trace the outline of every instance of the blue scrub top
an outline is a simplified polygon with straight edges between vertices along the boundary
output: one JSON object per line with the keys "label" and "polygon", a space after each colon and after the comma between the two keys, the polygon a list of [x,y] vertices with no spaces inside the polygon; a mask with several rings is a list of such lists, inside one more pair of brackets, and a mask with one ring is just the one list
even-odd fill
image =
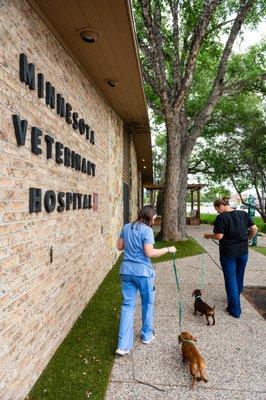
{"label": "blue scrub top", "polygon": [[144,244],[154,244],[154,236],[152,228],[143,223],[137,222],[133,224],[131,223],[124,225],[119,237],[124,240],[124,256],[123,261],[120,268],[120,274],[125,274],[139,276],[151,277],[155,276],[155,272],[152,265],[150,258],[145,255],[144,250]]}

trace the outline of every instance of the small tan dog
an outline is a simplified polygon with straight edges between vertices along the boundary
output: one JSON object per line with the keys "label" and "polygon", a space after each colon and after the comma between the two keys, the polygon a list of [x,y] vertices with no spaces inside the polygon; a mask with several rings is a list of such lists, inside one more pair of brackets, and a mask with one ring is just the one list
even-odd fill
{"label": "small tan dog", "polygon": [[206,365],[205,361],[201,356],[195,345],[197,338],[187,332],[182,332],[178,337],[178,342],[183,344],[181,348],[183,357],[183,361],[189,361],[190,372],[192,376],[192,388],[194,388],[195,380],[199,381],[203,380],[204,382],[208,382],[208,381],[205,375],[205,369]]}

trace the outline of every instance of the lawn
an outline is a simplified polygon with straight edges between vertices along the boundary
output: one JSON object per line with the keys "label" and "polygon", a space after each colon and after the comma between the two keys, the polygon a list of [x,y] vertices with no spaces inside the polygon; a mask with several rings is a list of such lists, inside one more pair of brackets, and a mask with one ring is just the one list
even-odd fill
{"label": "lawn", "polygon": [[[188,240],[176,242],[164,241],[166,242],[160,241],[156,241],[156,243],[154,247],[158,249],[165,247],[175,246],[177,250],[175,254],[176,259],[177,258],[182,258],[191,256],[204,253],[205,252],[204,250],[193,238],[189,237]],[[173,254],[168,253],[164,255],[156,258],[152,258],[152,263],[157,263],[162,262],[169,261],[173,259]]]}
{"label": "lawn", "polygon": [[266,247],[258,246],[252,246],[249,248],[255,251],[262,254],[262,255],[266,256]]}
{"label": "lawn", "polygon": [[[121,257],[106,277],[74,325],[66,338],[59,347],[26,399],[31,400],[84,400],[88,398],[92,400],[100,400],[104,399],[115,355],[121,302],[119,271]],[[194,239],[190,238],[181,242],[157,242],[155,248],[167,247],[175,245],[177,249],[176,257],[181,258],[203,253],[203,249]],[[174,259],[172,254],[166,254],[152,262],[161,262]]]}

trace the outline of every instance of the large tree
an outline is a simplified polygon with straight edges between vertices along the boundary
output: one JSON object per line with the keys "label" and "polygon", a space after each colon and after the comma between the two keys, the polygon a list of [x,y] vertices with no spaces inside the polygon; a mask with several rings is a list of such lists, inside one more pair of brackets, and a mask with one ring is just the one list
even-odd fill
{"label": "large tree", "polygon": [[203,174],[210,184],[221,182],[230,182],[238,193],[244,205],[246,200],[242,197],[242,192],[249,188],[256,189],[257,205],[256,209],[260,214],[264,222],[266,222],[266,135],[265,112],[261,95],[257,95],[245,92],[231,98],[226,98],[218,104],[216,116],[219,115],[218,120],[212,117],[209,124],[204,131],[202,140],[198,143],[193,152],[190,162],[190,172]]}
{"label": "large tree", "polygon": [[[167,158],[165,180],[165,196],[162,229],[163,239],[176,240],[184,238],[186,233],[185,219],[186,209],[186,196],[188,165],[188,161],[193,148],[205,125],[208,121],[218,101],[225,92],[236,90],[244,84],[243,77],[236,73],[233,82],[227,81],[226,72],[229,58],[236,38],[240,32],[244,22],[254,26],[265,14],[265,1],[253,0],[147,0],[133,0],[134,4],[138,41],[141,52],[142,71],[146,85],[146,92],[149,105],[156,114],[165,123],[167,135]],[[227,38],[223,46],[221,37],[226,34]],[[197,106],[193,109],[193,100],[197,100]]]}

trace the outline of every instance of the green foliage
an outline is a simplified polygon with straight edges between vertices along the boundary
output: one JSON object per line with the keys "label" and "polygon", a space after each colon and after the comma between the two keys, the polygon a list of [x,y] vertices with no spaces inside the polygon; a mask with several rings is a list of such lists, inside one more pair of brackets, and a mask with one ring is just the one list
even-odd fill
{"label": "green foliage", "polygon": [[242,81],[245,81],[245,86],[242,88],[246,91],[250,91],[252,92],[266,94],[266,90],[265,86],[260,79],[257,79],[258,76],[262,76],[265,71],[266,40],[262,40],[261,42],[255,45],[251,46],[247,52],[243,53],[237,53],[232,55],[230,62],[228,65],[226,77],[229,86],[233,89],[234,84],[240,76]]}
{"label": "green foliage", "polygon": [[202,194],[201,199],[202,202],[212,202],[217,198],[221,198],[226,197],[230,198],[230,190],[225,187],[226,186],[221,185],[217,186],[216,184],[215,186],[211,187],[206,191]]}
{"label": "green foliage", "polygon": [[[158,182],[163,178],[164,169],[161,164],[165,160],[170,178],[167,182],[166,191],[168,195],[170,179],[175,180],[174,209],[185,206],[185,195],[178,196],[184,186],[178,184],[187,172],[187,160],[199,136],[203,134],[205,138],[212,137],[221,131],[229,113],[225,107],[232,108],[232,96],[244,92],[264,94],[265,90],[262,85],[265,75],[265,66],[263,54],[265,50],[265,42],[253,47],[245,54],[232,54],[233,42],[245,27],[254,28],[265,16],[265,0],[258,0],[254,2],[238,0],[225,0],[216,3],[203,0],[133,0],[133,4],[142,68],[145,84],[145,90],[149,106],[152,110],[155,123],[160,125],[165,123],[165,136],[161,136],[155,152],[155,177]],[[217,168],[220,176],[226,170],[234,175],[232,160],[223,160]],[[163,224],[164,236],[168,226],[173,219],[168,210],[164,209],[165,224]],[[242,188],[248,185],[249,176],[245,175],[238,183]],[[177,238],[179,229],[185,222],[183,217],[174,228]],[[215,159],[216,155],[211,151],[208,159]],[[228,168],[224,168],[224,162],[228,163]],[[212,122],[206,126],[212,115]],[[166,148],[168,148],[168,159],[166,155]],[[220,183],[222,178],[215,181]]]}
{"label": "green foliage", "polygon": [[[196,116],[206,101],[213,83],[224,46],[221,38],[229,34],[234,17],[238,11],[241,3],[239,0],[223,0],[212,16],[209,26],[196,60],[196,68],[192,86],[186,98],[187,112],[189,116]],[[150,14],[153,19],[159,9],[161,16],[161,28],[160,33],[162,40],[164,60],[164,70],[170,90],[173,84],[176,54],[179,53],[179,66],[180,80],[184,77],[186,63],[188,59],[193,31],[198,24],[205,0],[185,0],[181,2],[172,0],[173,6],[177,13],[179,25],[179,42],[177,43],[174,35],[173,18],[169,0],[149,0]],[[249,83],[250,89],[255,90],[260,86],[260,78],[258,78],[264,70],[265,57],[263,55],[265,51],[265,43],[261,43],[246,54],[232,54],[225,76],[225,81],[233,88],[234,83],[239,80],[245,80]],[[133,0],[133,6],[138,40],[139,44],[144,44],[150,51],[153,45],[150,41],[148,27],[144,22],[141,9],[141,0]],[[266,13],[265,1],[258,0],[248,14],[242,28],[255,29],[258,23],[263,20]],[[150,104],[154,104],[158,109],[162,108],[161,100],[150,83],[145,80],[145,91]],[[149,61],[145,52],[141,46],[140,56],[143,69],[156,80],[154,66]],[[154,117],[159,124],[164,121],[164,117],[154,111]]]}
{"label": "green foliage", "polygon": [[205,224],[211,224],[213,225],[215,220],[217,216],[217,214],[205,214],[201,213],[200,216],[200,223]]}
{"label": "green foliage", "polygon": [[264,223],[261,217],[255,217],[254,219],[254,223],[255,223],[259,230],[259,232],[261,232],[266,233],[266,223]]}
{"label": "green foliage", "polygon": [[[204,131],[204,140],[199,141],[191,158],[191,165],[194,172],[202,172],[210,184],[217,182],[223,182],[231,180],[236,190],[240,193],[251,187],[255,187],[259,193],[262,187],[265,191],[266,151],[266,131],[265,118],[261,96],[253,93],[244,92],[232,97],[223,98],[219,103],[216,112],[207,126]],[[263,207],[260,211],[266,213]],[[193,165],[197,166],[193,169]]]}
{"label": "green foliage", "polygon": [[[262,83],[262,76],[265,70],[265,62],[266,42],[262,41],[242,54],[232,53],[228,63],[224,79],[226,88],[225,93],[221,98],[212,115],[211,119],[202,132],[205,138],[212,137],[219,134],[230,134],[238,128],[238,124],[242,126],[255,118],[254,107],[259,107],[258,102],[262,102],[250,93],[265,94],[265,87]],[[192,84],[187,94],[185,103],[188,120],[188,132],[193,126],[193,122],[205,105],[210,93],[224,47],[224,43],[221,38],[228,34],[232,25],[232,21],[240,6],[239,0],[226,0],[221,3],[212,16],[207,33],[203,41],[196,59],[196,66]],[[154,18],[158,9],[161,14],[161,35],[163,47],[164,63],[166,78],[170,91],[172,90],[174,75],[174,64],[178,51],[179,55],[179,71],[179,81],[183,77],[190,47],[193,30],[198,23],[204,2],[203,0],[185,1],[180,2],[171,0],[178,15],[179,27],[179,43],[175,42],[173,26],[173,15],[169,0],[149,0],[150,6],[150,15]],[[156,142],[154,149],[155,180],[159,182],[163,176],[164,164],[166,160],[166,142],[167,133],[164,125],[165,117],[164,112],[155,112],[162,109],[161,99],[151,83],[145,80],[145,90],[149,103],[153,109],[153,118],[155,125]],[[141,0],[134,0],[133,5],[137,31],[138,41],[151,51],[154,44],[149,41],[148,26],[144,24],[141,8]],[[245,20],[243,28],[255,28],[265,15],[265,1],[257,1]],[[150,62],[142,46],[140,54],[143,70],[156,81],[155,67]],[[239,184],[241,188],[246,188],[250,183],[246,176]],[[213,162],[216,158],[211,151],[205,156]],[[250,102],[254,105],[248,112],[247,107]],[[220,173],[224,170],[220,164]],[[214,142],[207,145],[215,146]],[[222,182],[219,177],[218,182]]]}
{"label": "green foliage", "polygon": [[[263,75],[265,70],[266,40],[249,48],[247,52],[243,53],[233,53],[228,63],[225,77],[226,95],[222,96],[213,113],[211,119],[203,132],[204,136],[208,131],[214,133],[212,127],[222,129],[224,124],[223,118],[236,114],[233,106],[235,103],[238,108],[244,105],[241,99],[241,94],[247,95],[251,93],[258,93],[265,95],[266,91],[266,87],[263,83]],[[223,48],[223,46],[217,38],[211,43],[205,43],[202,47],[197,58],[197,66],[192,86],[189,93],[186,103],[188,115],[191,117],[195,117],[203,107],[208,97],[211,86],[214,79]]]}

